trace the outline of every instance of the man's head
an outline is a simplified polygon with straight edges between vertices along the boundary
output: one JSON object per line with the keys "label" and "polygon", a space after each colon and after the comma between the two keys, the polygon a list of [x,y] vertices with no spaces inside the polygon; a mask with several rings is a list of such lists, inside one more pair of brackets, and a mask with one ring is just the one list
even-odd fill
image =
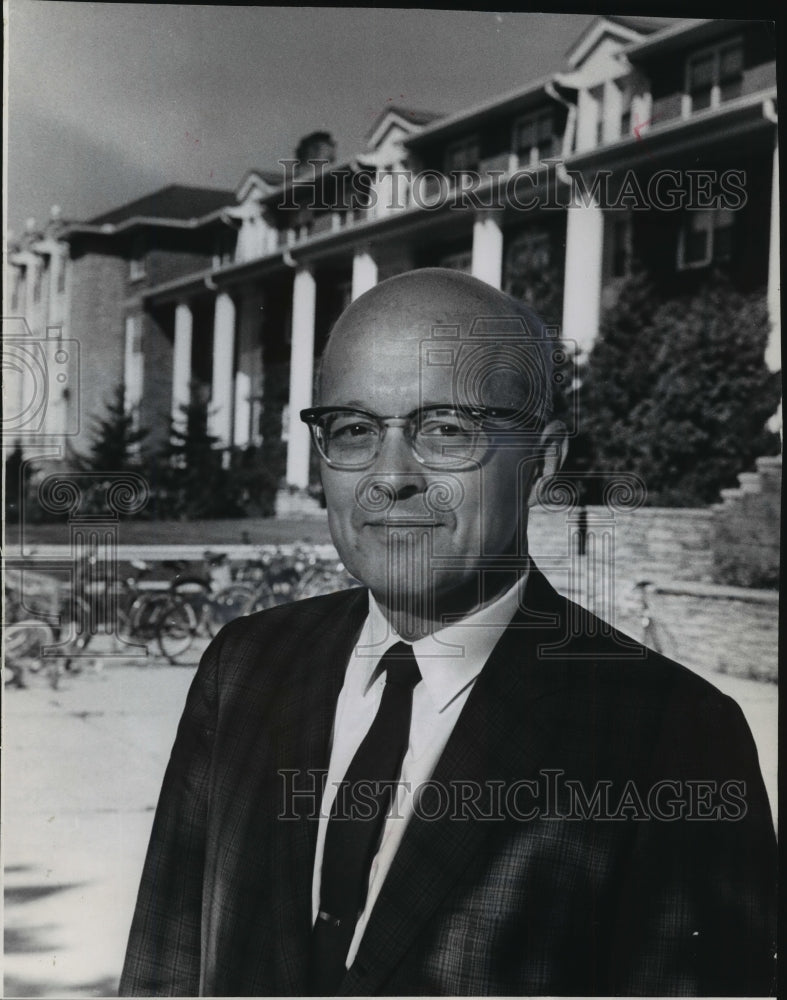
{"label": "man's head", "polygon": [[[428,605],[437,615],[468,612],[483,601],[480,573],[511,566],[512,560],[525,554],[527,507],[537,476],[558,469],[563,451],[560,427],[551,421],[551,369],[541,321],[521,303],[468,275],[441,269],[422,269],[385,280],[354,302],[337,321],[322,359],[318,406],[355,411],[319,413],[316,436],[323,452],[322,475],[332,535],[342,560],[386,608],[408,601],[416,612]],[[409,418],[378,424],[373,417]]]}

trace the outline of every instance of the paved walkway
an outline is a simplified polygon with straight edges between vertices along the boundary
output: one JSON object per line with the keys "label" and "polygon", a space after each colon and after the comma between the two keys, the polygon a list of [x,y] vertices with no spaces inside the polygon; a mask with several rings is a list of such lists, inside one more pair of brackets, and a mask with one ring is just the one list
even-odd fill
{"label": "paved walkway", "polygon": [[[68,679],[57,692],[42,686],[5,691],[4,863],[6,875],[5,997],[79,997],[114,996],[158,790],[193,668],[126,662],[120,665],[107,662],[102,671]],[[777,688],[772,685],[714,675],[710,679],[739,700],[755,733],[769,790],[775,804],[776,764]]]}

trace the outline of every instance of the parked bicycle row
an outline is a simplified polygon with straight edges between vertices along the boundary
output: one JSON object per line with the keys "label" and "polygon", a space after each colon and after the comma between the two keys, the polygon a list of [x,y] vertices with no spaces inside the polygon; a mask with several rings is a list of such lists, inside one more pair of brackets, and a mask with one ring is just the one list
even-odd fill
{"label": "parked bicycle row", "polygon": [[153,564],[138,559],[127,563],[127,572],[111,573],[94,556],[81,562],[68,586],[40,577],[31,594],[30,574],[17,571],[6,573],[4,628],[6,682],[24,687],[31,674],[42,674],[54,688],[65,675],[79,673],[84,663],[95,662],[94,650],[101,636],[114,642],[113,653],[158,654],[172,664],[184,661],[198,636],[212,637],[226,621],[278,604],[344,588],[355,583],[337,559],[321,556],[304,546],[289,550],[262,551],[255,557],[233,565],[225,553],[205,551],[201,565],[174,560]]}

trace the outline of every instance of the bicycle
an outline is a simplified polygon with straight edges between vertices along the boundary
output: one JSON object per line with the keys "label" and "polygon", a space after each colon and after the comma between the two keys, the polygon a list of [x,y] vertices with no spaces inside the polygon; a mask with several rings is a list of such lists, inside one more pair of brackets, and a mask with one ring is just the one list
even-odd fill
{"label": "bicycle", "polygon": [[4,589],[5,598],[3,623],[4,685],[26,688],[32,675],[44,677],[51,689],[57,689],[61,678],[66,671],[77,672],[67,657],[67,647],[59,652],[56,645],[61,633],[60,619],[58,615],[59,601],[56,585],[50,581],[36,593],[26,595],[32,606],[28,607],[23,599],[21,577],[16,586],[12,581],[12,574],[9,572]]}
{"label": "bicycle", "polygon": [[[265,607],[277,602],[263,574],[256,572],[263,562],[256,560],[247,563],[233,582],[227,553],[213,553],[208,550],[202,555],[206,570],[203,575],[185,576],[179,571],[170,583],[171,591],[190,606],[196,618],[195,634],[202,634],[212,638],[222,626],[234,618],[249,612],[243,609],[251,607],[255,601],[265,601]],[[185,567],[183,563],[165,563],[165,565],[180,571]]]}
{"label": "bicycle", "polygon": [[[107,635],[113,634],[122,645],[143,645],[147,648],[154,641],[163,656],[171,663],[177,663],[193,642],[197,624],[193,609],[175,593],[141,589],[138,582],[150,572],[150,565],[143,560],[131,560],[131,567],[137,572],[126,577],[108,583],[94,557],[90,557],[79,574],[71,601],[72,633],[78,646],[77,655],[84,655],[94,636],[101,632]],[[114,622],[108,619],[109,609],[114,605],[117,617]]]}

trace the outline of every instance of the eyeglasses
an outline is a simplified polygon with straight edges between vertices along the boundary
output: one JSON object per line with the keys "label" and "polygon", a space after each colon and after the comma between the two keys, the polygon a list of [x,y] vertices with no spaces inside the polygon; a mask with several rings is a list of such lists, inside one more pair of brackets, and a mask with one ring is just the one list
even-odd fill
{"label": "eyeglasses", "polygon": [[332,468],[343,470],[358,470],[369,466],[379,457],[387,426],[401,426],[416,460],[427,467],[439,469],[469,467],[481,460],[493,445],[495,437],[504,430],[511,430],[514,418],[518,427],[522,415],[520,410],[488,407],[456,407],[444,405],[434,405],[416,409],[405,415],[381,416],[361,409],[344,407],[318,407],[301,410],[300,417],[309,426],[314,444],[323,460]]}

